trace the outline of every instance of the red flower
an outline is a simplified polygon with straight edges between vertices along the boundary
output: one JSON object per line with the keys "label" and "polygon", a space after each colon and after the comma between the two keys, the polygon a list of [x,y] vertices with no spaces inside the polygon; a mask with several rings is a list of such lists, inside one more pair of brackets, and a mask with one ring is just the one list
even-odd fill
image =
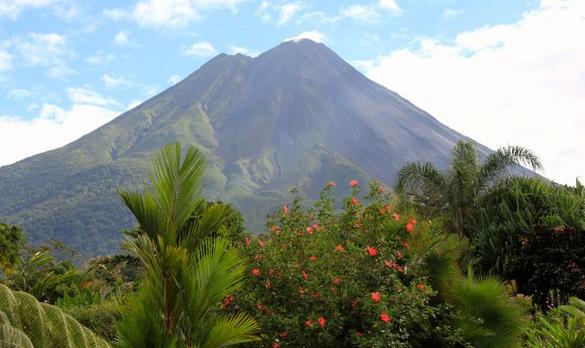
{"label": "red flower", "polygon": [[413,224],[410,222],[408,222],[405,226],[405,228],[408,233],[412,233],[414,230],[414,224]]}
{"label": "red flower", "polygon": [[315,255],[309,257],[310,261],[315,262],[317,261],[317,256],[313,256]]}
{"label": "red flower", "polygon": [[247,247],[249,247],[251,243],[251,240],[249,238],[245,238],[245,243]]}
{"label": "red flower", "polygon": [[360,203],[358,198],[357,197],[353,197],[351,200],[351,204],[355,206],[359,206]]}
{"label": "red flower", "polygon": [[319,232],[321,229],[320,225],[316,223],[310,226],[316,231]]}
{"label": "red flower", "polygon": [[279,235],[281,231],[280,227],[276,226],[272,226],[272,232],[278,235],[278,233]]}
{"label": "red flower", "polygon": [[313,228],[311,227],[307,227],[306,230],[307,233],[309,234],[313,234]]}
{"label": "red flower", "polygon": [[378,292],[372,292],[371,294],[371,298],[374,303],[376,303],[380,302],[381,298],[381,294]]}
{"label": "red flower", "polygon": [[261,239],[260,240],[259,238],[258,243],[261,248],[264,248],[265,246],[265,241]]}
{"label": "red flower", "polygon": [[411,217],[410,216],[408,222],[412,224],[412,225],[416,225],[417,222],[415,218]]}
{"label": "red flower", "polygon": [[305,327],[308,328],[312,327],[313,323],[314,322],[310,319],[307,319],[305,322]]}
{"label": "red flower", "polygon": [[333,284],[335,285],[339,285],[341,283],[342,279],[339,277],[334,277],[333,280]]}
{"label": "red flower", "polygon": [[405,249],[410,250],[410,247],[408,243],[406,242],[402,242],[402,246],[403,245]]}
{"label": "red flower", "polygon": [[273,342],[272,347],[273,348],[280,348],[280,346],[278,342]]}
{"label": "red flower", "polygon": [[420,283],[416,285],[416,286],[419,290],[424,292],[426,289],[426,287],[424,283]]}
{"label": "red flower", "polygon": [[261,273],[260,269],[256,268],[254,268],[251,270],[251,274],[256,277],[258,277],[262,274]]}
{"label": "red flower", "polygon": [[342,245],[340,244],[336,246],[335,249],[336,251],[341,252],[345,251],[345,247]]}
{"label": "red flower", "polygon": [[369,246],[366,247],[366,248],[369,255],[370,256],[374,257],[378,255],[377,249],[373,247]]}
{"label": "red flower", "polygon": [[302,296],[303,298],[305,291],[304,287],[300,287],[298,291],[301,298]]}
{"label": "red flower", "polygon": [[385,260],[385,263],[386,267],[391,269],[392,267],[393,269],[393,263],[389,260]]}
{"label": "red flower", "polygon": [[352,179],[351,181],[350,179],[349,186],[353,188],[354,188],[358,186],[359,184],[358,180],[354,179]]}
{"label": "red flower", "polygon": [[396,221],[399,221],[400,219],[400,214],[396,213],[395,212],[392,216],[392,219]]}
{"label": "red flower", "polygon": [[326,319],[325,318],[321,316],[321,317],[318,318],[318,320],[320,327],[323,327],[321,328],[325,327],[326,323]]}
{"label": "red flower", "polygon": [[337,184],[333,181],[329,181],[327,184],[328,187],[335,187],[336,185]]}
{"label": "red flower", "polygon": [[308,275],[305,271],[302,272],[303,278],[304,280],[308,280],[309,276]]}
{"label": "red flower", "polygon": [[318,298],[320,296],[320,292],[318,291],[313,291],[312,293],[312,297],[314,298]]}
{"label": "red flower", "polygon": [[282,208],[283,213],[286,215],[288,215],[289,210],[288,205],[289,204],[284,204]]}
{"label": "red flower", "polygon": [[386,324],[392,321],[392,319],[386,312],[382,312],[380,315],[380,320]]}
{"label": "red flower", "polygon": [[260,254],[256,254],[255,256],[255,260],[258,261],[262,259],[262,255]]}
{"label": "red flower", "polygon": [[288,337],[288,333],[289,332],[285,331],[279,334],[281,338],[286,339]]}

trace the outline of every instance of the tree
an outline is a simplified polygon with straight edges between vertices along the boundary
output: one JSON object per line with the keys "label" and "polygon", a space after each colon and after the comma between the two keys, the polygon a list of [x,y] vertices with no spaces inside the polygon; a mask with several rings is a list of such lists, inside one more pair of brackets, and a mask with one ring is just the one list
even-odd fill
{"label": "tree", "polygon": [[10,274],[15,265],[18,263],[19,258],[19,254],[24,244],[24,240],[22,230],[16,226],[11,226],[0,222],[0,266],[5,274]]}
{"label": "tree", "polygon": [[405,165],[400,171],[397,178],[395,188],[399,194],[410,196],[416,205],[433,213],[447,213],[448,221],[461,238],[465,235],[464,225],[465,221],[478,198],[501,177],[515,167],[521,164],[527,165],[534,169],[540,169],[542,166],[537,156],[529,150],[518,146],[508,146],[499,149],[495,152],[488,155],[484,161],[480,161],[477,149],[472,143],[459,140],[452,151],[452,161],[447,171],[441,171],[435,168],[431,163],[411,162]]}
{"label": "tree", "polygon": [[217,205],[201,211],[203,200],[199,198],[201,179],[205,165],[204,155],[193,147],[189,147],[183,156],[180,143],[166,145],[155,157],[153,166],[154,174],[150,181],[152,188],[144,193],[130,192],[120,192],[121,197],[138,221],[139,229],[135,237],[126,241],[126,248],[139,259],[145,271],[145,277],[128,314],[119,326],[121,347],[218,347],[256,340],[257,324],[246,314],[238,313],[227,316],[220,314],[217,310],[222,299],[236,291],[240,287],[245,269],[244,260],[235,249],[229,248],[229,242],[223,239],[210,237],[224,220],[224,207]]}

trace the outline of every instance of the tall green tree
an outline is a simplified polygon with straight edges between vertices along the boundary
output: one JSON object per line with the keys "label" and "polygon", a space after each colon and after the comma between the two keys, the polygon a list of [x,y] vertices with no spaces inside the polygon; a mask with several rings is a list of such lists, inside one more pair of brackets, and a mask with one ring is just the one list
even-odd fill
{"label": "tall green tree", "polygon": [[541,162],[533,152],[522,147],[514,146],[503,147],[490,154],[481,162],[475,145],[461,140],[456,143],[452,152],[452,160],[449,167],[446,171],[440,171],[428,162],[411,162],[407,164],[400,170],[396,182],[395,189],[398,193],[409,197],[414,204],[433,214],[438,212],[447,214],[450,223],[454,229],[461,237],[465,235],[464,224],[478,198],[499,179],[513,168],[521,164],[527,165],[533,169],[538,169],[542,168]]}
{"label": "tall green tree", "polygon": [[25,242],[22,231],[18,226],[13,226],[0,222],[0,266],[5,274],[10,274],[19,260],[19,254]]}
{"label": "tall green tree", "polygon": [[202,211],[200,207],[204,202],[199,195],[205,163],[204,155],[193,147],[189,147],[184,155],[180,143],[166,145],[155,157],[153,166],[154,174],[150,181],[152,188],[143,193],[131,192],[120,192],[121,198],[139,222],[139,229],[135,237],[127,241],[126,246],[140,261],[145,270],[145,278],[128,315],[119,325],[120,345],[124,347],[219,347],[256,340],[257,325],[253,319],[245,314],[222,315],[217,311],[219,303],[227,296],[233,293],[240,287],[245,269],[244,260],[235,249],[229,247],[229,241],[213,236],[225,218],[225,207],[216,205]]}

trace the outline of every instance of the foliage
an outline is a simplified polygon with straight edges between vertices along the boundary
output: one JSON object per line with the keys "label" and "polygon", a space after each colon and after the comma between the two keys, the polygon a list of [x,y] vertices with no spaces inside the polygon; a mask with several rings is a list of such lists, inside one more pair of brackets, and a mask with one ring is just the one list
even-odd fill
{"label": "foliage", "polygon": [[526,331],[526,346],[530,348],[576,348],[585,346],[585,302],[577,298],[572,297],[569,301],[569,305],[561,306],[552,310],[545,314],[540,313],[533,324]]}
{"label": "foliage", "polygon": [[472,209],[480,197],[502,176],[521,164],[525,164],[535,169],[542,168],[539,160],[531,151],[521,147],[511,146],[501,148],[487,156],[484,161],[480,162],[477,150],[472,143],[459,140],[452,151],[452,160],[447,172],[441,172],[430,163],[411,162],[404,166],[400,171],[397,178],[395,188],[398,193],[409,197],[419,210],[431,215],[446,214],[452,227],[461,237],[467,234],[464,228],[465,223]]}
{"label": "foliage", "polygon": [[[512,275],[518,282],[519,291],[532,296],[534,302],[544,309],[550,308],[558,302],[565,303],[570,296],[585,297],[585,230],[578,230],[573,228],[537,226],[532,232],[523,237],[521,243]],[[551,298],[551,292],[556,296]]]}
{"label": "foliage", "polygon": [[[120,301],[113,299],[109,299],[104,301],[91,303],[91,304],[84,303],[77,306],[73,306],[69,305],[64,311],[70,315],[83,325],[90,329],[98,335],[111,343],[115,342],[118,336],[116,325],[123,318],[126,308],[122,303],[126,302],[129,300]],[[127,295],[129,297],[134,295],[132,292]]]}
{"label": "foliage", "polygon": [[108,343],[55,306],[39,302],[31,295],[23,292],[11,290],[4,285],[0,285],[0,338],[3,347],[8,346],[41,348],[64,347],[79,348],[88,347],[109,347]]}
{"label": "foliage", "polygon": [[585,194],[577,189],[581,183],[577,182],[577,188],[559,187],[538,178],[526,178],[518,177],[501,181],[491,189],[480,199],[470,215],[466,226],[479,259],[478,268],[484,273],[495,273],[507,278],[512,277],[511,273],[518,259],[521,242],[527,239],[537,225],[566,228],[568,227],[585,230]]}
{"label": "foliage", "polygon": [[[216,309],[222,299],[239,288],[245,267],[243,261],[236,250],[228,247],[229,241],[209,236],[224,222],[225,207],[218,205],[200,211],[202,202],[199,197],[200,181],[205,165],[204,156],[193,147],[189,147],[183,156],[180,143],[164,146],[154,161],[154,175],[151,181],[151,189],[142,194],[134,192],[120,192],[121,198],[139,222],[138,234],[126,242],[126,248],[139,259],[145,270],[141,288],[130,304],[130,309],[119,325],[120,347],[173,347],[180,346],[219,347],[255,340],[256,324],[251,318],[242,313],[221,316]],[[202,212],[198,217],[192,218],[196,212]]]}
{"label": "foliage", "polygon": [[19,253],[24,244],[24,239],[22,231],[18,226],[12,226],[0,222],[0,266],[4,274],[10,274],[17,263],[19,259]]}
{"label": "foliage", "polygon": [[435,300],[436,292],[428,281],[428,271],[422,249],[431,238],[418,237],[422,234],[435,236],[430,223],[417,223],[413,217],[399,214],[394,208],[390,197],[375,183],[371,184],[370,194],[361,200],[358,196],[357,182],[353,181],[353,197],[345,199],[343,212],[335,211],[332,197],[333,182],[324,190],[313,208],[305,210],[299,198],[290,206],[286,204],[272,222],[268,235],[241,241],[250,259],[246,286],[241,291],[226,297],[223,304],[224,310],[243,309],[253,313],[262,326],[263,346],[289,347],[355,347],[467,346],[455,325],[457,313],[450,305]]}
{"label": "foliage", "polygon": [[462,273],[459,266],[460,257],[467,247],[466,242],[452,236],[442,237],[419,233],[417,240],[412,241],[413,249],[416,253],[426,255],[426,263],[428,268],[429,282],[439,293],[441,298],[459,311],[456,324],[461,331],[461,335],[475,347],[519,347],[521,342],[522,329],[525,325],[525,306],[511,299],[506,287],[499,279],[492,277],[476,278],[470,268],[466,277]]}

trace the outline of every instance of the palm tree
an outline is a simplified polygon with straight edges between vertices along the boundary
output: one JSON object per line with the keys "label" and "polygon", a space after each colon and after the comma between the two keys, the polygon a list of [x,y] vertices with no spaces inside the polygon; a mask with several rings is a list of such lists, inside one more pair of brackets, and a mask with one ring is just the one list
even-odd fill
{"label": "palm tree", "polygon": [[111,347],[106,341],[78,322],[72,317],[64,313],[57,307],[44,303],[38,302],[34,296],[21,291],[13,291],[4,285],[0,284],[0,347],[48,348],[57,347],[71,348],[75,347],[82,348]]}
{"label": "palm tree", "polygon": [[397,178],[395,188],[397,193],[410,196],[418,206],[433,212],[446,212],[452,225],[460,237],[464,237],[464,226],[465,220],[478,198],[500,178],[512,168],[521,164],[527,165],[534,169],[540,169],[542,166],[537,156],[529,150],[518,146],[509,146],[501,148],[487,156],[485,160],[480,162],[478,152],[472,143],[459,140],[452,151],[452,161],[447,171],[439,171],[431,163],[411,162],[405,165],[400,171]]}
{"label": "palm tree", "polygon": [[226,208],[219,206],[208,208],[201,215],[199,207],[204,201],[199,198],[201,179],[205,165],[204,156],[191,145],[183,156],[180,143],[166,145],[154,159],[154,175],[150,180],[152,189],[142,194],[135,192],[120,192],[121,198],[139,222],[138,233],[126,242],[126,246],[140,261],[146,273],[141,289],[131,306],[131,312],[119,325],[121,347],[219,347],[256,340],[257,324],[246,314],[222,315],[218,312],[218,305],[222,299],[236,291],[241,284],[245,268],[244,260],[235,249],[230,249],[228,241],[210,236],[224,221]]}

